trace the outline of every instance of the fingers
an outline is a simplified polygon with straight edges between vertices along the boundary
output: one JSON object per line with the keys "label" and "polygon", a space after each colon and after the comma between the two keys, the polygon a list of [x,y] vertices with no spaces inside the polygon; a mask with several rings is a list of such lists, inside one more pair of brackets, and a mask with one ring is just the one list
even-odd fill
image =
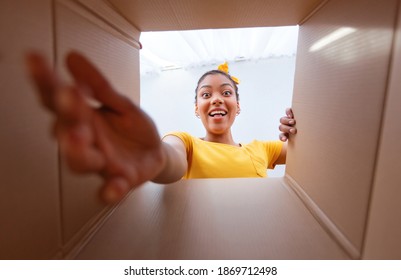
{"label": "fingers", "polygon": [[291,126],[295,125],[296,123],[295,119],[288,117],[283,117],[281,118],[280,119],[280,123],[284,125]]}
{"label": "fingers", "polygon": [[123,112],[127,110],[131,109],[131,102],[125,97],[119,94],[115,91],[107,80],[95,66],[88,60],[83,56],[75,52],[71,52],[67,57],[67,66],[77,83],[83,85],[88,86],[92,90],[93,96],[105,106],[114,111],[119,112]]}
{"label": "fingers", "polygon": [[99,172],[104,169],[105,163],[105,159],[102,153],[97,149],[89,143],[84,140],[88,138],[89,131],[87,127],[82,126],[76,127],[64,131],[59,137],[61,151],[70,169],[78,173],[82,173]]}
{"label": "fingers", "polygon": [[279,129],[282,133],[280,133],[279,138],[280,140],[284,142],[288,140],[289,136],[290,135],[292,134],[293,135],[297,133],[297,132],[296,128],[292,127],[292,126],[280,124]]}
{"label": "fingers", "polygon": [[288,140],[289,136],[289,135],[298,133],[297,132],[297,130],[294,126],[296,123],[293,112],[291,108],[287,108],[286,111],[286,116],[281,118],[280,119],[280,123],[279,130],[283,133],[280,133],[279,138],[280,140],[284,142]]}
{"label": "fingers", "polygon": [[103,142],[98,133],[99,119],[95,115],[95,110],[88,105],[85,94],[82,89],[78,88],[81,84],[93,91],[94,97],[109,109],[116,112],[123,112],[132,109],[132,104],[127,98],[116,93],[104,77],[90,62],[80,55],[75,53],[70,54],[67,59],[68,67],[76,82],[76,87],[66,87],[61,83],[53,70],[43,56],[33,52],[26,55],[26,62],[29,75],[37,89],[41,103],[55,114],[54,135],[58,140],[63,157],[70,168],[74,171],[80,173],[99,173],[105,178],[105,183],[102,189],[103,200],[109,203],[113,203],[121,199],[130,189],[131,178],[126,179],[124,174],[119,177],[108,178],[111,174],[106,169],[110,163],[105,152],[100,149],[99,143]]}
{"label": "fingers", "polygon": [[103,155],[96,146],[93,123],[91,119],[91,109],[86,103],[81,92],[76,88],[64,88],[57,96],[55,100],[55,108],[58,114],[55,134],[60,143],[61,151],[69,166],[74,171],[80,173],[97,172],[103,169],[105,164],[105,159]]}
{"label": "fingers", "polygon": [[30,77],[34,83],[37,89],[40,100],[43,105],[52,111],[54,111],[54,99],[55,93],[60,85],[60,84],[54,72],[50,67],[44,57],[37,53],[32,52],[26,55],[26,63]]}
{"label": "fingers", "polygon": [[290,118],[294,118],[293,111],[292,113],[292,108],[286,108],[286,115]]}
{"label": "fingers", "polygon": [[63,87],[58,93],[55,98],[55,110],[57,111],[59,119],[64,125],[70,124],[71,125],[82,122],[88,122],[90,117],[91,112],[91,108],[87,105],[83,96],[82,90],[72,87]]}
{"label": "fingers", "polygon": [[286,134],[296,134],[297,131],[296,128],[295,128],[291,126],[284,125],[280,125],[279,128],[280,131]]}
{"label": "fingers", "polygon": [[288,117],[284,117],[280,118],[280,123],[279,130],[286,134],[296,134],[297,131],[295,127],[294,126],[296,123],[295,119],[292,118],[287,116]]}
{"label": "fingers", "polygon": [[100,192],[100,196],[103,201],[110,204],[115,203],[122,199],[129,191],[131,188],[129,182],[125,179],[121,177],[114,177],[107,180],[106,181]]}
{"label": "fingers", "polygon": [[282,142],[286,142],[288,139],[287,134],[283,133],[280,133],[279,138]]}

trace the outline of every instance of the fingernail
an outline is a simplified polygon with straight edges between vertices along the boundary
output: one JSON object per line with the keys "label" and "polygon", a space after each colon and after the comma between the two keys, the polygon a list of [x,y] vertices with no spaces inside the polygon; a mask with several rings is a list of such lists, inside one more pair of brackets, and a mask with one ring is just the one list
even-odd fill
{"label": "fingernail", "polygon": [[104,200],[108,203],[113,203],[117,202],[120,198],[120,195],[116,189],[112,188],[107,188],[104,193]]}
{"label": "fingernail", "polygon": [[290,120],[289,123],[290,124],[294,124],[296,122],[294,120]]}
{"label": "fingernail", "polygon": [[127,194],[130,189],[130,187],[128,183],[125,179],[121,178],[114,178],[112,181],[111,185],[108,186],[105,191],[104,196],[105,201],[109,203],[113,203],[117,202],[121,199]]}
{"label": "fingernail", "polygon": [[290,133],[293,133],[293,135],[296,131],[293,127],[291,130],[290,128]]}
{"label": "fingernail", "polygon": [[118,191],[121,195],[126,194],[130,188],[130,187],[128,183],[125,179],[121,178],[117,178],[115,179],[114,180],[115,186]]}

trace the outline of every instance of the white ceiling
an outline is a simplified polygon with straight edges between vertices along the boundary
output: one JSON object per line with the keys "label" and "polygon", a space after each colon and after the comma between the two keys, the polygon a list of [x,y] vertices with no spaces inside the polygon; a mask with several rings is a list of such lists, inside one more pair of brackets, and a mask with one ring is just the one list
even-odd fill
{"label": "white ceiling", "polygon": [[174,69],[183,68],[192,68],[223,63],[224,61],[231,62],[247,60],[250,61],[255,61],[272,57],[291,56],[296,54],[298,34],[298,26],[287,26],[285,27],[265,27],[233,29],[214,29],[187,31],[142,32],[140,40],[143,47],[140,53],[140,59],[141,75]]}

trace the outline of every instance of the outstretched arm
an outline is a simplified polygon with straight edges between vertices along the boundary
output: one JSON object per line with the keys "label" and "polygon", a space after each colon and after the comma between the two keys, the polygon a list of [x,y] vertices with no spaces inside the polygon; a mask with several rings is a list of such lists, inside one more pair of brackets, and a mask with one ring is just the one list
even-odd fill
{"label": "outstretched arm", "polygon": [[167,183],[171,183],[179,180],[183,177],[187,170],[188,166],[186,149],[184,144],[181,139],[173,135],[169,135],[163,138],[163,143],[165,150],[167,154],[165,168],[152,180],[153,182],[166,184]]}
{"label": "outstretched arm", "polygon": [[[55,117],[53,132],[55,137],[60,142],[60,150],[70,168],[77,173],[97,173],[103,178],[103,184],[100,191],[101,197],[107,202],[114,202],[119,200],[132,188],[138,186],[147,181],[156,178],[170,168],[168,164],[172,159],[186,156],[169,143],[162,143],[156,128],[150,117],[126,97],[116,92],[104,76],[83,55],[73,52],[66,57],[67,67],[74,79],[73,85],[67,85],[59,80],[41,55],[34,53],[27,55],[27,63],[30,75],[37,89],[41,102]],[[178,180],[182,177],[166,177],[164,182]],[[97,101],[98,106],[89,105],[88,98]]]}

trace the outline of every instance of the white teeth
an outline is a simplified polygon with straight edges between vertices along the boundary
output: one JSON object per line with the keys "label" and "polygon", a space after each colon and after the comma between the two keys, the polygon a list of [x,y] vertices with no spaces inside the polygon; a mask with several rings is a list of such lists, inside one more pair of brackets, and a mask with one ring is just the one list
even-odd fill
{"label": "white teeth", "polygon": [[226,115],[226,112],[221,110],[217,110],[212,112],[208,115],[213,116],[218,115],[218,114],[222,116]]}

